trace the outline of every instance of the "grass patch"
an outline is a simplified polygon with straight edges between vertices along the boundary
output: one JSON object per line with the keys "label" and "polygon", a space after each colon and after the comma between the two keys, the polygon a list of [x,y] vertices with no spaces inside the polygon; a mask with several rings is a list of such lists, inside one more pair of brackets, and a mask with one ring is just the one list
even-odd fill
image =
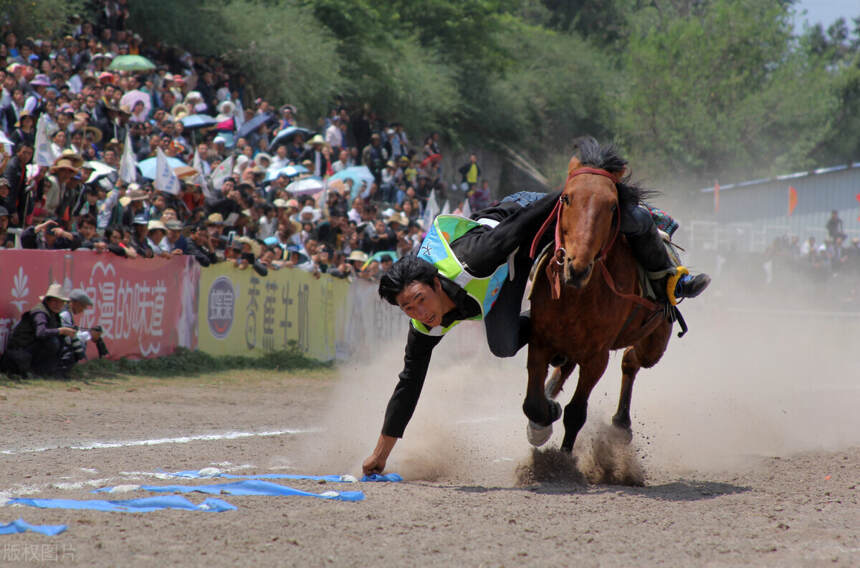
{"label": "grass patch", "polygon": [[333,363],[319,361],[307,357],[296,348],[269,353],[259,357],[226,355],[222,356],[215,356],[199,351],[178,348],[173,354],[159,358],[134,360],[127,359],[113,360],[102,359],[90,361],[82,365],[76,365],[72,373],[72,379],[84,379],[122,375],[162,377],[185,376],[194,376],[206,373],[246,369],[275,370],[279,371],[296,370],[329,369],[333,367]]}

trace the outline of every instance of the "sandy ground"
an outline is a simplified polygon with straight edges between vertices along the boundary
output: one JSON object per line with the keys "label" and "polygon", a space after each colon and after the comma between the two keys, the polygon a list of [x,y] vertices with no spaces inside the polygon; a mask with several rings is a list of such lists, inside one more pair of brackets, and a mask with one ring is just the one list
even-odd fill
{"label": "sandy ground", "polygon": [[[475,347],[475,330],[456,330],[460,338],[435,358],[422,401],[388,468],[406,476],[406,482],[344,484],[298,481],[281,483],[309,491],[363,490],[363,502],[336,502],[300,497],[222,497],[239,508],[227,513],[168,511],[135,514],[2,507],[1,524],[21,517],[33,524],[68,524],[68,531],[56,537],[27,534],[0,537],[0,565],[177,566],[860,566],[860,428],[855,323],[734,316],[703,311],[687,315],[693,329],[688,337],[674,342],[663,364],[641,375],[634,396],[634,441],[629,447],[616,443],[605,425],[617,399],[619,356],[615,354],[606,377],[592,395],[589,420],[570,461],[552,451],[533,455],[525,440],[525,421],[519,410],[525,382],[523,357],[499,362]],[[3,440],[0,446],[0,495],[91,499],[93,488],[129,484],[170,484],[153,473],[215,467],[234,473],[358,474],[361,460],[372,448],[401,357],[402,344],[383,347],[369,362],[344,365],[336,371],[301,375],[270,372],[237,372],[164,380],[136,378],[0,386]],[[110,496],[119,499],[153,495],[136,490]],[[190,494],[196,504],[206,496]]]}

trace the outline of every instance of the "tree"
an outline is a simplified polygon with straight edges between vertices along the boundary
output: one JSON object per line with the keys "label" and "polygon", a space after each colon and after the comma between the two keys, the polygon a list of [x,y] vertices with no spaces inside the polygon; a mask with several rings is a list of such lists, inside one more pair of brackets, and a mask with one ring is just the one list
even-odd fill
{"label": "tree", "polygon": [[788,5],[774,0],[715,0],[703,3],[688,15],[678,15],[671,2],[654,1],[654,6],[636,12],[624,59],[626,83],[621,94],[616,124],[621,139],[640,163],[649,164],[650,171],[685,172],[703,181],[724,175],[748,178],[810,164],[809,152],[831,134],[832,118],[838,106],[834,77],[828,70],[824,59],[794,42]]}

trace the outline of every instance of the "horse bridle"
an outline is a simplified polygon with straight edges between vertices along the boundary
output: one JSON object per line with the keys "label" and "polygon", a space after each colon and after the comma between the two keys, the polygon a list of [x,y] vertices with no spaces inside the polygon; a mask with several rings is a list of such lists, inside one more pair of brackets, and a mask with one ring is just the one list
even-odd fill
{"label": "horse bridle", "polygon": [[[555,220],[555,245],[553,259],[557,264],[562,265],[566,254],[561,242],[561,214],[565,196],[563,192],[553,209],[538,231],[532,243],[530,250],[530,257],[534,260],[541,239],[551,223]],[[565,185],[573,178],[579,175],[587,174],[598,175],[609,178],[615,184],[619,183],[621,176],[600,168],[582,167],[570,172]],[[617,217],[612,237],[604,245],[595,258],[595,262],[602,260],[612,247],[615,241],[620,228],[620,207],[616,206]]]}
{"label": "horse bridle", "polygon": [[[555,248],[553,258],[556,266],[551,269],[548,264],[547,268],[553,300],[560,297],[561,289],[560,278],[566,252],[561,243],[561,216],[564,194],[562,194],[552,211],[544,222],[533,240],[530,251],[531,259],[535,258],[540,239],[554,220],[556,224],[555,233]],[[617,203],[615,225],[611,237],[600,250],[594,261],[600,268],[606,284],[615,295],[641,305],[652,311],[659,311],[659,305],[637,294],[627,294],[618,290],[611,274],[606,266],[604,260],[614,244],[620,230],[621,220],[621,206]],[[620,175],[598,168],[582,167],[570,172],[565,185],[575,176],[585,174],[599,175],[610,179],[616,184],[620,182]]]}

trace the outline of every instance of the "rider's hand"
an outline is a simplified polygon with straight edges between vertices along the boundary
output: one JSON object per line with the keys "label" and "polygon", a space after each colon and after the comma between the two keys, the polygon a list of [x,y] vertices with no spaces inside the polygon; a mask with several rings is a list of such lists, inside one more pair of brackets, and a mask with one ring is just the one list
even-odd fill
{"label": "rider's hand", "polygon": [[383,473],[387,459],[397,441],[397,438],[381,434],[379,438],[376,446],[373,452],[363,463],[362,468],[365,475],[376,473]]}
{"label": "rider's hand", "polygon": [[387,459],[376,455],[374,452],[374,454],[365,459],[362,466],[363,474],[368,475],[376,473],[378,474],[382,474],[385,468]]}
{"label": "rider's hand", "polygon": [[93,330],[91,332],[91,337],[93,341],[96,341],[101,338],[101,332]]}

